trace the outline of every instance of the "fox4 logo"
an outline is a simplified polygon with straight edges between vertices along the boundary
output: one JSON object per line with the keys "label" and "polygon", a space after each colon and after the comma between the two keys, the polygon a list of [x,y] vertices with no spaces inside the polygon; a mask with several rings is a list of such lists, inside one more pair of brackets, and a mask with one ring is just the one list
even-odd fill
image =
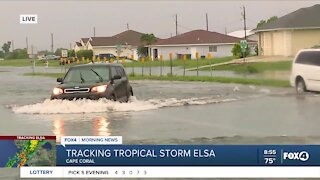
{"label": "fox4 logo", "polygon": [[307,161],[309,158],[309,153],[305,151],[300,151],[302,152],[284,152],[283,155],[283,159],[286,160],[286,159],[291,160],[299,160],[303,162]]}

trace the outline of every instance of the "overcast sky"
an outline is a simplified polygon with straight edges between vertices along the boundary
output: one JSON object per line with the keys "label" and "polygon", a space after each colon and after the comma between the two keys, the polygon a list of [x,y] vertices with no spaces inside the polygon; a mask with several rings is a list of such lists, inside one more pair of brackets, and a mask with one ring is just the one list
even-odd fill
{"label": "overcast sky", "polygon": [[[126,30],[128,22],[130,29],[145,33],[152,33],[161,38],[166,38],[175,35],[175,14],[178,14],[178,32],[181,33],[196,29],[206,29],[205,14],[207,11],[209,18],[209,30],[224,33],[226,28],[228,32],[244,28],[241,16],[242,6],[246,7],[247,22],[248,28],[254,28],[260,19],[267,19],[271,16],[275,15],[279,17],[303,7],[308,7],[316,4],[320,4],[320,1],[261,1],[257,0],[237,1],[203,1],[191,0],[183,1],[179,0],[169,1],[162,1],[158,0],[144,1],[129,0],[125,1],[91,1],[87,0],[77,1],[64,1],[60,0],[52,1],[33,1],[21,0],[19,1],[0,1],[0,47],[4,42],[14,40],[14,48],[22,48],[26,47],[26,36],[29,41],[29,46],[33,45],[37,50],[50,49],[51,43],[51,38],[50,34],[54,33],[54,48],[62,47],[69,48],[71,42],[73,43],[83,37],[89,37],[93,36],[93,27],[96,26],[96,36],[111,36],[115,34]],[[34,25],[24,25],[19,23],[19,14],[38,14],[38,24]]]}

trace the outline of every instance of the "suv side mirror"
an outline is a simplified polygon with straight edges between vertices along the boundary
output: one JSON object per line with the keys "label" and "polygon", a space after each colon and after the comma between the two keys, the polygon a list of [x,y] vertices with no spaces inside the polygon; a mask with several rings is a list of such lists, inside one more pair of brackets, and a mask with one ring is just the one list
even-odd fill
{"label": "suv side mirror", "polygon": [[64,80],[61,78],[57,78],[57,82],[62,82]]}
{"label": "suv side mirror", "polygon": [[114,75],[113,78],[114,80],[119,79],[121,79],[121,76],[119,75]]}
{"label": "suv side mirror", "polygon": [[121,79],[121,76],[119,75],[114,75],[111,79],[110,83],[113,84],[114,82],[114,80],[119,79]]}

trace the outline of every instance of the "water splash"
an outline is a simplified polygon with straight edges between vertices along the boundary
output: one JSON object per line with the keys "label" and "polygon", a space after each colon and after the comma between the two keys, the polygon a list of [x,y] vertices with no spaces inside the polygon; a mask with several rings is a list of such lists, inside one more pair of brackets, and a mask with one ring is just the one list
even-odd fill
{"label": "water splash", "polygon": [[112,112],[130,112],[139,111],[152,110],[164,107],[170,107],[190,105],[200,105],[233,101],[238,99],[231,99],[208,97],[179,99],[175,98],[161,99],[137,100],[134,96],[130,98],[129,103],[122,103],[109,100],[105,99],[95,100],[91,100],[85,99],[68,101],[70,100],[52,100],[46,99],[44,102],[33,104],[21,106],[9,106],[15,113],[34,114],[62,114],[85,113],[89,113]]}

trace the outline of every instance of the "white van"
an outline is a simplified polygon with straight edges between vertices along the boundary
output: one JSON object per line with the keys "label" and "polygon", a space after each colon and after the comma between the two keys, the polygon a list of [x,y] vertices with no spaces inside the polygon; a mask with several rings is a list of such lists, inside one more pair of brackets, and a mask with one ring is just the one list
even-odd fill
{"label": "white van", "polygon": [[305,49],[299,51],[294,60],[292,66],[292,71],[291,75],[290,80],[291,85],[296,88],[297,93],[301,94],[307,91],[320,91],[320,49]]}

